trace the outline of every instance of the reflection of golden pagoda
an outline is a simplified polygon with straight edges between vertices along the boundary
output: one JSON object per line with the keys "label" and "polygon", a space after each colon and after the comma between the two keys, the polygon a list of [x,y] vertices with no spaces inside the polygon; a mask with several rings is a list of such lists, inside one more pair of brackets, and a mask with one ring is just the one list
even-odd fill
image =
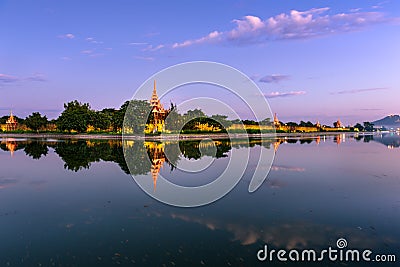
{"label": "reflection of golden pagoda", "polygon": [[11,110],[10,115],[11,116],[7,119],[6,124],[6,131],[11,131],[16,130],[18,123],[14,116],[13,115]]}
{"label": "reflection of golden pagoda", "polygon": [[145,145],[149,155],[151,162],[151,173],[153,181],[154,187],[154,191],[156,191],[156,187],[157,183],[158,175],[165,161],[164,146],[164,145],[160,143],[150,142],[145,142]]}
{"label": "reflection of golden pagoda", "polygon": [[1,143],[5,144],[8,151],[10,151],[11,156],[13,156],[14,152],[17,148],[18,147],[17,142],[13,139],[6,139],[4,140],[3,138],[3,141]]}
{"label": "reflection of golden pagoda", "polygon": [[282,145],[283,141],[282,139],[278,139],[273,143],[274,147],[274,152],[276,153],[280,145],[281,143]]}
{"label": "reflection of golden pagoda", "polygon": [[320,143],[321,139],[321,137],[319,136],[317,136],[316,141],[317,145]]}
{"label": "reflection of golden pagoda", "polygon": [[164,122],[167,114],[167,110],[165,110],[158,97],[156,89],[156,82],[154,79],[154,84],[152,96],[150,100],[151,110],[153,122],[152,120],[152,131],[153,133],[158,132],[160,132],[164,130]]}
{"label": "reflection of golden pagoda", "polygon": [[342,137],[339,133],[339,135],[336,135],[334,138],[334,142],[338,145],[340,145],[342,141]]}

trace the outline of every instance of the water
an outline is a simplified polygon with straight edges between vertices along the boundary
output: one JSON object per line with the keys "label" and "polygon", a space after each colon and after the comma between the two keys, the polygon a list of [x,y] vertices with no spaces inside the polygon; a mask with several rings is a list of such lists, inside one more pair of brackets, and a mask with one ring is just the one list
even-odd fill
{"label": "water", "polygon": [[[304,266],[304,263],[258,262],[256,252],[267,243],[269,249],[325,249],[330,246],[336,248],[337,238],[346,238],[349,248],[370,249],[375,254],[397,254],[397,265],[383,262],[382,266],[397,266],[400,259],[400,164],[400,136],[392,133],[381,136],[359,136],[345,135],[310,137],[284,137],[261,144],[258,140],[252,140],[249,149],[241,141],[217,140],[214,146],[199,146],[199,141],[180,142],[178,147],[172,143],[133,142],[129,152],[135,161],[133,174],[147,177],[156,190],[162,190],[162,184],[157,184],[157,172],[178,185],[195,186],[209,183],[223,171],[234,149],[244,153],[247,149],[251,150],[250,163],[242,180],[229,194],[212,204],[196,208],[176,208],[156,201],[141,190],[130,175],[124,159],[121,141],[3,139],[0,146],[0,266],[257,266]],[[250,195],[247,190],[256,163],[254,156],[262,149],[276,149],[276,156],[269,177],[258,190]],[[215,162],[201,174],[193,175],[175,168],[185,164],[194,164],[211,159]],[[323,262],[314,266],[370,266],[363,262]],[[170,156],[165,158],[166,150]]]}

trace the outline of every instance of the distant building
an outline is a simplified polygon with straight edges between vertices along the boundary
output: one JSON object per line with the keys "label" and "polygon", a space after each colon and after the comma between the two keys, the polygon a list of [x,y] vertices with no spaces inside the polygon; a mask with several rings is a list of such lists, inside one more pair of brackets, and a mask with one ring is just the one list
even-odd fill
{"label": "distant building", "polygon": [[343,126],[339,118],[336,123],[336,128],[343,128]]}
{"label": "distant building", "polygon": [[153,92],[150,101],[152,118],[152,122],[150,126],[150,131],[154,133],[157,132],[161,132],[165,130],[165,119],[168,114],[168,110],[164,109],[164,108],[159,99],[157,94],[156,87],[156,82],[154,79],[154,83]]}
{"label": "distant building", "polygon": [[278,114],[274,113],[274,121],[273,122],[275,127],[277,127],[281,126],[281,124],[278,118],[277,119],[277,115]]}
{"label": "distant building", "polygon": [[13,115],[11,110],[10,115],[11,116],[7,119],[6,124],[6,131],[12,131],[17,129],[18,123],[14,116]]}

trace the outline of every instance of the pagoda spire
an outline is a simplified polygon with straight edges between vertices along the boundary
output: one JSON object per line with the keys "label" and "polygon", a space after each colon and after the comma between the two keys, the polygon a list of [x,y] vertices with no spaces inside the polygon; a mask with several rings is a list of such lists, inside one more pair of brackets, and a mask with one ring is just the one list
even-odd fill
{"label": "pagoda spire", "polygon": [[161,108],[160,100],[159,99],[157,94],[156,85],[156,80],[154,80],[154,84],[152,96],[150,102],[151,106],[154,107]]}

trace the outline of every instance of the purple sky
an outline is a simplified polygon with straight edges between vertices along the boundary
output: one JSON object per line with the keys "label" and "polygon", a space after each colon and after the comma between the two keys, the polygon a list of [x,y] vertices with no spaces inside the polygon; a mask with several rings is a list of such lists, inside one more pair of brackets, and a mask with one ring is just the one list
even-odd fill
{"label": "purple sky", "polygon": [[[392,113],[400,113],[396,100],[400,99],[400,1],[197,1],[184,5],[179,1],[104,1],[0,1],[0,64],[0,116],[8,114],[11,108],[17,116],[24,117],[35,111],[39,111],[51,118],[57,117],[63,109],[63,103],[76,99],[83,102],[89,102],[93,108],[118,107],[133,95],[135,90],[152,75],[166,67],[187,61],[202,60],[224,63],[240,70],[255,81],[280,119],[284,121],[319,120],[323,123],[330,124],[339,118],[347,125],[358,121],[375,120]],[[226,95],[206,85],[193,85],[166,96],[163,101],[166,105],[171,100],[177,103],[199,95],[199,91],[216,98],[229,99]]]}

